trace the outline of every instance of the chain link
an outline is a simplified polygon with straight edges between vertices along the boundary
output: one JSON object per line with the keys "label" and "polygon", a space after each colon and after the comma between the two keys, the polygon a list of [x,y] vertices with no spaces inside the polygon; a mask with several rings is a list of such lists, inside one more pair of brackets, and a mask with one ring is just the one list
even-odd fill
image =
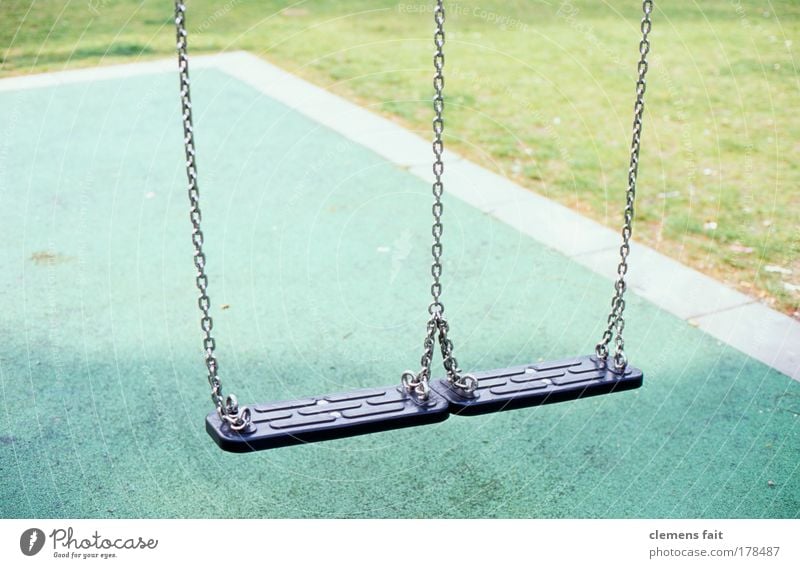
{"label": "chain link", "polygon": [[187,33],[185,25],[186,6],[183,0],[175,0],[176,45],[178,56],[180,83],[180,92],[188,190],[192,228],[192,241],[194,249],[194,264],[197,271],[195,281],[199,295],[197,303],[201,313],[200,325],[204,335],[203,340],[204,357],[208,373],[208,381],[211,388],[211,398],[221,419],[228,423],[231,428],[238,431],[244,430],[250,424],[250,410],[246,407],[240,409],[235,395],[223,396],[221,382],[218,375],[218,364],[215,354],[216,343],[212,333],[213,321],[210,315],[210,299],[207,292],[208,278],[205,272],[206,264],[206,257],[203,251],[204,238],[201,226],[200,196],[198,187],[189,75],[189,60],[187,50]]}
{"label": "chain link", "polygon": [[445,19],[445,12],[443,0],[438,0],[434,12],[435,31],[434,36],[435,52],[433,58],[435,72],[433,80],[434,94],[433,101],[434,117],[432,123],[434,138],[432,144],[434,159],[432,167],[435,179],[431,189],[434,199],[432,207],[433,222],[432,227],[433,243],[431,249],[432,260],[431,273],[433,280],[430,289],[432,300],[428,308],[429,315],[421,360],[421,370],[415,374],[411,371],[403,372],[402,383],[406,390],[426,400],[429,392],[428,383],[431,377],[431,367],[437,332],[445,370],[451,384],[469,393],[473,392],[477,386],[477,380],[470,375],[462,375],[456,359],[453,354],[453,343],[448,337],[449,325],[444,316],[444,306],[440,299],[442,291],[442,264],[441,259],[443,250],[442,239],[443,230],[442,217],[444,209],[442,199],[444,186],[442,179],[444,167],[442,158],[444,146],[442,137],[444,128],[443,112],[444,104],[443,92],[445,79],[443,72],[445,61],[444,49],[445,39],[444,23]]}
{"label": "chain link", "polygon": [[650,49],[649,34],[651,30],[651,21],[650,17],[653,7],[653,0],[643,0],[642,5],[643,15],[640,25],[642,36],[639,46],[640,57],[637,69],[638,73],[629,166],[627,183],[626,204],[624,211],[624,224],[621,232],[622,244],[619,249],[620,255],[610,312],[607,321],[607,327],[595,349],[597,356],[606,361],[609,355],[609,344],[613,339],[615,344],[613,358],[615,367],[622,370],[627,364],[627,358],[625,354],[623,334],[625,323],[623,315],[625,307],[624,295],[627,288],[625,279],[628,269],[627,259],[630,252],[630,241],[634,216],[634,209],[639,161],[640,144],[646,85],[645,79],[648,68],[647,56]]}

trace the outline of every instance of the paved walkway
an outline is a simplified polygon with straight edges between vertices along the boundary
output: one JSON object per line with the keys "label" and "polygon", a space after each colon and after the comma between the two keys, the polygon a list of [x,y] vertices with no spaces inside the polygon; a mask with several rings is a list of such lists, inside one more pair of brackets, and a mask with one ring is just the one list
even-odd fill
{"label": "paved walkway", "polygon": [[[218,451],[202,430],[209,404],[200,355],[174,71],[171,61],[0,81],[0,190],[2,292],[6,307],[0,330],[6,340],[0,355],[0,514],[7,517],[217,516],[787,517],[799,515],[800,386],[786,375],[797,376],[796,329],[756,303],[646,249],[633,249],[628,335],[630,359],[647,373],[643,390],[569,403],[473,418],[454,417],[438,425],[237,457]],[[198,59],[194,84],[204,219],[223,383],[247,402],[301,396],[393,382],[419,359],[425,317],[429,229],[428,144],[415,136],[243,53]],[[615,234],[454,156],[448,156],[444,298],[462,367],[488,368],[590,352],[602,328],[610,293]],[[690,287],[692,303],[677,305],[672,289]],[[756,344],[737,344],[756,323]]]}

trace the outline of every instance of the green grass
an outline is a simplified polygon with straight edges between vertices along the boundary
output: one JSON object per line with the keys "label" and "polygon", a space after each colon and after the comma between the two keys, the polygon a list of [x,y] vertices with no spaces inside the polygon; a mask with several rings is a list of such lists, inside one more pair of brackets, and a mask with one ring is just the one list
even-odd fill
{"label": "green grass", "polygon": [[[800,29],[800,4],[792,1],[764,2],[675,2],[658,4],[655,15],[635,238],[761,299],[800,318],[800,233],[797,222],[800,200],[798,68],[794,56]],[[619,226],[626,172],[638,32],[638,1],[488,1],[448,3],[446,144],[526,186],[613,227]],[[282,13],[288,2],[191,0],[189,22],[192,52],[248,49],[302,76],[425,133],[430,127],[431,11],[413,11],[420,3],[367,0],[300,2]],[[2,76],[171,55],[174,41],[169,3],[92,0],[85,2],[0,0]]]}

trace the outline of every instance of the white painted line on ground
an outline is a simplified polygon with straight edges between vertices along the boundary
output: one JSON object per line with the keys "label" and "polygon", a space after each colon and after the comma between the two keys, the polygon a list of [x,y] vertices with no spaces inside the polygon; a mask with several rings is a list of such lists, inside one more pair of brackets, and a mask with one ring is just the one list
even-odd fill
{"label": "white painted line on ground", "polygon": [[[762,304],[756,302],[697,318],[700,328],[722,341],[743,351],[752,357],[796,379],[800,376],[800,326],[789,317],[773,310]],[[739,346],[748,346],[746,350]]]}
{"label": "white painted line on ground", "polygon": [[[682,319],[699,321],[698,317],[752,303],[754,299],[735,290],[721,284],[717,281],[651,249],[635,242],[631,248],[630,256],[634,266],[629,274],[629,287],[639,295]],[[614,278],[619,260],[618,242],[611,248],[573,257],[575,261],[602,275]]]}
{"label": "white painted line on ground", "polygon": [[[408,168],[417,165],[430,165],[432,152],[430,142],[425,142],[420,137],[385,118],[299,78],[247,52],[226,53],[226,60],[220,68],[225,72],[287,106],[357,143],[371,150],[392,163]],[[444,157],[448,162],[460,160],[460,156],[445,149]]]}
{"label": "white painted line on ground", "polygon": [[[631,254],[633,269],[629,274],[629,283],[632,290],[657,306],[685,320],[690,320],[705,332],[791,377],[800,381],[800,323],[644,245],[634,244]],[[614,278],[620,237],[618,233],[571,210],[446,150],[447,191],[479,210],[498,219],[597,273],[610,278]],[[192,68],[215,67],[349,139],[366,147],[391,162],[430,182],[432,151],[429,141],[388,120],[283,70],[246,51],[193,57]],[[0,80],[0,92],[174,71],[177,64],[175,59],[155,61],[14,77]]]}

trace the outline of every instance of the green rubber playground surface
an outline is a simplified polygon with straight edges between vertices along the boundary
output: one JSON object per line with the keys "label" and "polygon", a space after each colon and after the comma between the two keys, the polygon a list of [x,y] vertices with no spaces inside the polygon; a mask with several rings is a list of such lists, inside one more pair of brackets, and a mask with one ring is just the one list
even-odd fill
{"label": "green rubber playground surface", "polygon": [[[800,513],[800,385],[632,295],[626,332],[630,360],[645,371],[645,386],[638,391],[480,417],[454,417],[435,425],[246,455],[221,453],[204,431],[204,416],[212,409],[201,355],[175,73],[168,73],[0,93],[0,209],[3,316],[0,320],[0,515],[8,517],[795,517]],[[199,163],[213,311],[224,388],[251,403],[395,383],[403,370],[418,366],[428,301],[430,197],[428,184],[215,69],[194,72]],[[589,353],[602,330],[612,284],[450,196],[445,205],[444,299],[459,360],[464,369],[490,368]]]}

